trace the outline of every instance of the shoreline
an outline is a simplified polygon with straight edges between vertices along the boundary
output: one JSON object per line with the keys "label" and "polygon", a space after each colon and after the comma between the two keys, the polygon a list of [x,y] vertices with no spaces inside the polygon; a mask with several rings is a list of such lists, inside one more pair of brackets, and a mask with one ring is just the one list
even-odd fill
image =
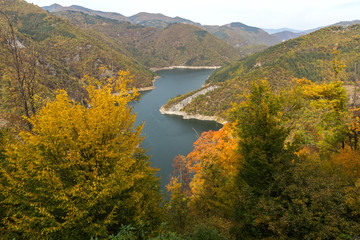
{"label": "shoreline", "polygon": [[188,97],[184,99],[178,103],[171,106],[167,109],[165,109],[164,104],[159,110],[161,114],[174,115],[182,116],[184,120],[185,119],[195,119],[205,121],[214,121],[223,125],[226,121],[215,116],[206,116],[198,114],[192,115],[194,114],[189,114],[181,110],[186,106],[194,99],[199,95],[203,95],[218,88],[218,86],[214,85],[216,86],[211,86],[201,90]]}
{"label": "shoreline", "polygon": [[179,69],[218,69],[222,67],[220,66],[171,66],[167,67],[153,68],[151,68],[149,69],[153,71],[154,71],[154,72],[162,70],[166,70]]}
{"label": "shoreline", "polygon": [[[151,71],[156,72],[162,70],[182,69],[218,69],[222,67],[220,66],[168,66],[170,67],[154,68],[150,68]],[[152,86],[137,88],[137,91],[141,92],[146,91],[154,90],[155,88],[154,84],[156,80],[157,79],[161,77],[156,75],[152,81]],[[203,88],[205,86],[204,84]]]}
{"label": "shoreline", "polygon": [[203,121],[214,121],[222,125],[226,123],[226,121],[222,119],[215,116],[206,116],[198,114],[194,115],[192,115],[182,111],[178,111],[164,110],[166,109],[162,106],[159,110],[161,114],[166,115],[173,115],[180,116],[184,119],[186,120],[193,119]]}
{"label": "shoreline", "polygon": [[[138,92],[141,92],[153,90],[155,89],[155,85],[154,87],[155,81],[159,78],[161,77],[157,75],[157,77],[156,75],[152,81],[152,86],[144,87],[136,88]],[[132,92],[131,90],[130,92]]]}

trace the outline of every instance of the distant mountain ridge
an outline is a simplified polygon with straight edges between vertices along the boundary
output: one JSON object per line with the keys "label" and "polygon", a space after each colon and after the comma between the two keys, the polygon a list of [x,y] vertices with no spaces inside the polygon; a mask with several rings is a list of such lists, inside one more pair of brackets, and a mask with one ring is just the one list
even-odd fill
{"label": "distant mountain ridge", "polygon": [[230,62],[241,58],[242,56],[240,51],[208,32],[192,24],[174,23],[163,28],[149,27],[128,22],[122,22],[98,16],[89,15],[81,12],[73,11],[60,11],[52,13],[58,16],[67,19],[74,24],[84,29],[90,29],[103,34],[115,41],[117,46],[121,46],[124,53],[133,58],[147,67],[154,68],[174,66],[220,66]]}
{"label": "distant mountain ridge", "polygon": [[85,13],[91,15],[114,19],[119,21],[128,22],[148,27],[165,28],[170,24],[179,23],[189,24],[200,27],[212,33],[219,38],[233,46],[248,54],[258,51],[282,41],[276,37],[269,34],[259,28],[246,25],[242,23],[238,22],[231,23],[223,26],[202,26],[201,24],[179,17],[169,17],[159,13],[149,13],[143,12],[127,17],[120,14],[97,11],[78,6],[63,7],[58,4],[54,4],[43,8],[48,11],[54,13],[65,11],[76,11]]}
{"label": "distant mountain ridge", "polygon": [[300,30],[288,28],[284,28],[274,29],[261,28],[261,29],[270,34],[274,34],[287,31],[289,32],[298,33],[302,32],[305,30]]}
{"label": "distant mountain ridge", "polygon": [[302,33],[304,32],[293,33],[295,32],[287,31],[283,31],[281,32],[277,32],[270,35],[277,37],[279,40],[283,41],[287,41],[287,40],[295,38],[306,34]]}
{"label": "distant mountain ridge", "polygon": [[[50,6],[42,7],[46,10],[54,13],[64,11],[75,11],[82,12],[89,15],[95,16],[99,16],[123,22],[128,22],[148,27],[165,28],[171,24],[178,23],[188,24],[200,27],[216,36],[234,47],[238,48],[243,54],[248,55],[260,51],[275,44],[305,35],[320,29],[322,27],[306,30],[300,30],[288,28],[273,29],[259,28],[247,25],[239,22],[235,22],[220,26],[216,25],[202,25],[193,21],[179,17],[169,17],[160,13],[150,13],[142,12],[132,16],[126,17],[118,13],[105,12],[88,9],[80,6],[73,5],[69,7],[64,7],[58,4],[54,4]],[[344,27],[359,23],[360,23],[360,20],[346,21],[333,24],[329,26],[342,26]]]}
{"label": "distant mountain ridge", "polygon": [[182,23],[195,25],[199,26],[200,24],[194,22],[187,19],[182,18],[178,17],[172,18],[159,13],[153,14],[155,13],[150,13],[142,12],[140,13],[139,13],[129,17],[129,18],[133,24],[134,23],[146,26],[152,26],[156,27],[161,23],[167,23],[159,26],[167,27],[163,25],[165,25],[173,23]]}
{"label": "distant mountain ridge", "polygon": [[70,11],[76,11],[86,13],[86,14],[99,16],[116,20],[121,21],[130,22],[132,21],[128,18],[118,13],[112,12],[105,12],[93,10],[80,6],[76,5],[72,5],[68,7],[64,7],[58,4],[53,4],[53,5],[41,7],[45,10],[51,12]]}
{"label": "distant mountain ridge", "polygon": [[[281,42],[278,38],[267,33],[261,29],[256,27],[249,26],[239,22],[235,22],[221,26],[203,26],[203,28],[212,33],[216,36],[225,41],[233,46],[237,47],[249,54]],[[249,48],[250,46],[254,49]]]}
{"label": "distant mountain ridge", "polygon": [[182,18],[178,17],[169,17],[159,13],[151,13],[141,12],[132,16],[127,17],[122,15],[118,13],[110,12],[105,12],[94,10],[89,9],[81,6],[73,5],[68,7],[64,7],[58,4],[54,4],[50,6],[45,6],[41,8],[50,12],[71,11],[76,11],[85,13],[91,15],[99,16],[116,20],[120,21],[129,22],[146,26],[161,27],[159,26],[165,27],[169,24],[174,23],[184,23],[196,25],[201,25],[198,23],[196,23],[187,19]]}
{"label": "distant mountain ridge", "polygon": [[[306,30],[298,30],[286,28],[276,29],[262,29],[265,31],[278,38],[282,41],[286,41],[291,39],[305,35],[318,30],[322,28],[323,27],[319,27],[315,28]],[[325,27],[334,26],[338,26],[347,27],[356,24],[360,24],[360,20],[355,20],[351,21],[342,21]]]}

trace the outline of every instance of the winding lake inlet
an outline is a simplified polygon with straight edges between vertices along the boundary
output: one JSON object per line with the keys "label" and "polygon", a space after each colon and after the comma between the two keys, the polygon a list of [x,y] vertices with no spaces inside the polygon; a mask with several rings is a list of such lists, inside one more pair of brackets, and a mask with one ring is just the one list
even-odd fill
{"label": "winding lake inlet", "polygon": [[193,150],[193,144],[203,131],[218,130],[223,126],[213,121],[185,120],[180,116],[168,115],[162,115],[159,110],[168,100],[179,95],[198,89],[203,85],[208,77],[213,71],[213,69],[173,69],[169,70],[162,70],[157,72],[160,77],[155,81],[155,89],[150,91],[142,92],[140,101],[133,104],[134,110],[137,114],[136,125],[145,122],[142,134],[145,138],[142,145],[144,149],[148,149],[147,154],[151,156],[152,166],[160,169],[158,174],[161,178],[161,182],[162,190],[169,181],[173,169],[172,165],[174,157],[180,154],[185,156]]}

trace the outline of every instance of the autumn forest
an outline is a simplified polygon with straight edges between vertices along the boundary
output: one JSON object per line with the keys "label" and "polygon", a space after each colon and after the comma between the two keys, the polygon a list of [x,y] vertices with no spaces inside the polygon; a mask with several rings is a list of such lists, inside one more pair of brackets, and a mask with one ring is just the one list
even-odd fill
{"label": "autumn forest", "polygon": [[[258,30],[237,24],[233,26],[247,30],[246,40],[232,38],[247,45],[237,48],[201,26],[188,24],[153,21],[144,25],[126,22],[73,10],[59,11],[54,14],[22,0],[2,0],[0,7],[0,239],[154,239],[193,240],[258,239],[358,239],[360,235],[360,136],[359,59],[360,25],[328,27],[282,43],[274,42],[267,46],[249,40]],[[207,80],[206,86],[216,86],[213,91],[198,96],[181,110],[190,114],[216,117],[223,125],[219,131],[203,132],[193,145],[193,149],[187,156],[179,155],[173,159],[173,172],[165,190],[161,188],[157,169],[152,167],[150,157],[142,146],[144,124],[135,125],[136,116],[130,103],[141,99],[140,89],[151,87],[157,74],[149,68],[177,65],[182,63],[186,66],[205,66],[222,65]],[[172,98],[164,107],[169,108],[194,93]],[[181,32],[184,40],[175,35]],[[236,30],[228,28],[228,33]]]}

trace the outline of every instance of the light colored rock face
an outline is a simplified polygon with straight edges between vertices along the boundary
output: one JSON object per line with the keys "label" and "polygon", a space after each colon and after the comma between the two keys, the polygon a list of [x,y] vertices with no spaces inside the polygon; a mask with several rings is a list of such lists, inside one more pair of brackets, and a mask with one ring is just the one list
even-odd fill
{"label": "light colored rock face", "polygon": [[171,115],[175,115],[182,116],[184,120],[185,119],[194,119],[206,121],[216,121],[220,123],[223,123],[223,121],[217,117],[213,116],[206,116],[198,114],[192,115],[182,111],[177,111],[165,110],[165,108],[161,106],[160,111],[163,114]]}
{"label": "light colored rock face", "polygon": [[181,110],[185,107],[185,106],[189,104],[192,100],[196,98],[197,96],[202,95],[214,90],[215,89],[219,87],[217,86],[210,86],[210,87],[203,89],[192,95],[186,98],[180,102],[170,107],[170,108],[166,109],[162,106],[159,111],[163,114],[173,115],[177,115],[181,116],[185,119],[195,119],[209,121],[216,121],[222,123],[224,122],[216,116],[205,116],[198,114],[192,115],[187,113]]}
{"label": "light colored rock face", "polygon": [[167,111],[174,111],[172,112],[180,111],[194,99],[198,96],[201,95],[202,95],[214,90],[215,89],[219,87],[217,86],[210,86],[210,87],[203,89],[192,95],[186,98],[180,102],[170,107]]}

